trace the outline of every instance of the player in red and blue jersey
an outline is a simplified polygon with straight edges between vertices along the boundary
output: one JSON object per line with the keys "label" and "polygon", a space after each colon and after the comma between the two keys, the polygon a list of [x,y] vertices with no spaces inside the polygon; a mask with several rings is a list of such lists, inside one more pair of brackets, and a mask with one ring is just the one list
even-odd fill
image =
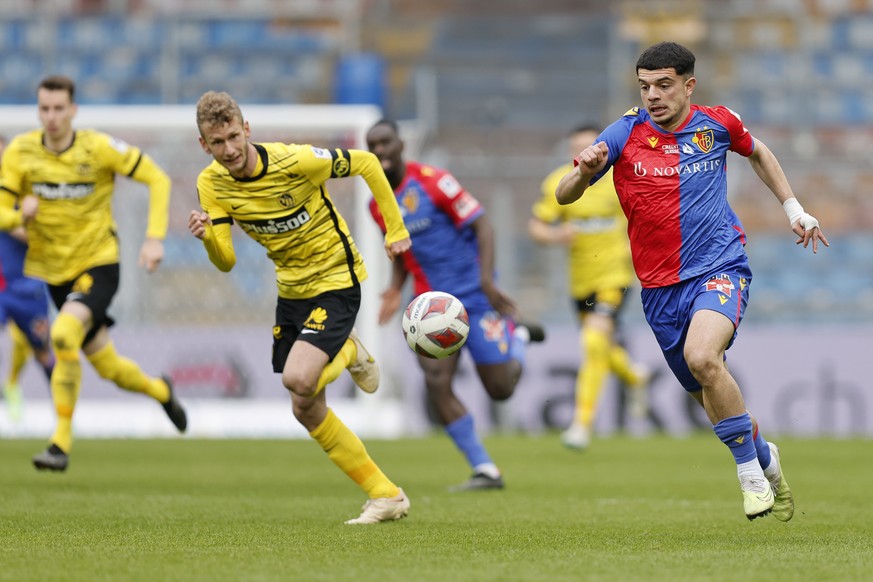
{"label": "player in red and blue jersey", "polygon": [[[12,342],[12,353],[10,358],[8,380],[4,385],[3,392],[9,414],[15,421],[21,417],[22,395],[17,380],[30,350],[50,380],[55,360],[49,345],[49,313],[47,289],[43,282],[26,277],[23,273],[24,260],[27,249],[25,228],[19,227],[8,231],[0,230],[0,327],[11,322],[9,329]],[[7,142],[5,136],[0,136],[0,156]]]}
{"label": "player in red and blue jersey", "polygon": [[779,520],[788,521],[794,513],[794,500],[781,469],[778,448],[764,439],[746,408],[740,389],[726,366],[725,354],[735,338],[747,304],[752,276],[744,249],[745,235],[741,223],[727,202],[726,157],[729,150],[748,158],[755,172],[783,205],[798,243],[817,251],[819,242],[829,246],[815,218],[805,212],[797,201],[775,155],[761,142],[751,136],[738,115],[726,107],[705,107],[692,104],[695,56],[685,47],[666,41],[646,49],[635,64],[644,108],[634,108],[606,129],[594,144],[583,150],[576,159],[576,167],[563,177],[556,190],[557,201],[566,205],[580,198],[588,187],[612,168],[615,187],[626,216],[634,266],[643,288],[641,294],[645,314],[670,367],[684,388],[704,407],[718,437],[730,448],[736,462],[747,517],[751,519],[772,513]]}
{"label": "player in red and blue jersey", "polygon": [[[25,236],[22,228],[11,232],[0,232],[0,326],[12,321],[26,339],[26,343],[32,350],[35,358],[50,380],[54,363],[54,358],[49,345],[49,329],[50,329],[47,291],[44,282],[23,276],[23,264],[27,245],[16,236]],[[20,388],[14,379],[4,384],[4,395],[10,415],[17,420],[21,413],[21,395]],[[22,356],[13,355],[13,360],[17,357],[23,361]],[[14,367],[10,362],[10,368]]]}
{"label": "player in red and blue jersey", "polygon": [[[493,227],[482,206],[450,173],[435,167],[403,159],[403,144],[395,122],[385,119],[376,123],[367,134],[368,148],[377,156],[394,191],[413,244],[412,248],[394,261],[391,284],[382,296],[379,323],[386,324],[401,306],[402,289],[408,275],[412,274],[414,295],[433,290],[449,292],[464,304],[470,319],[470,333],[465,344],[476,365],[478,375],[490,397],[495,400],[506,400],[512,395],[522,372],[526,342],[544,340],[543,330],[534,324],[516,324],[518,308],[513,299],[497,286],[494,273],[494,240]],[[453,392],[452,381],[457,369],[460,352],[439,361],[418,355],[430,399],[442,424],[457,447],[465,456],[473,472],[472,478],[452,490],[502,489],[504,485],[502,475],[476,434],[473,417]],[[369,210],[384,233],[385,225],[377,206],[371,201]]]}

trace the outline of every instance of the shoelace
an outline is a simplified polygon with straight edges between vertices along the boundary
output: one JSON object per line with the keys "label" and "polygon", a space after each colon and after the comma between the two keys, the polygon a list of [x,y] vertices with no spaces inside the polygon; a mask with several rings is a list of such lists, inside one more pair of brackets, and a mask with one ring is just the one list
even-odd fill
{"label": "shoelace", "polygon": [[771,488],[770,482],[766,478],[756,477],[750,477],[748,478],[744,478],[742,482],[742,489],[748,491],[760,494],[766,494]]}

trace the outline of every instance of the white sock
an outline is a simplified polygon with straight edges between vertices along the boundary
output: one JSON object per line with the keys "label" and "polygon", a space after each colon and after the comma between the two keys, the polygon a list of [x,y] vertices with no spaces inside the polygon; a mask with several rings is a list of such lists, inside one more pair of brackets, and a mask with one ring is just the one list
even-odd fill
{"label": "white sock", "polygon": [[765,476],[772,481],[774,477],[778,477],[780,473],[780,469],[778,465],[775,461],[775,457],[771,457],[771,462],[769,466],[763,470]]}
{"label": "white sock", "polygon": [[737,465],[737,473],[741,482],[746,479],[755,478],[764,478],[764,473],[756,457],[753,460]]}
{"label": "white sock", "polygon": [[529,331],[526,327],[521,325],[517,325],[514,331],[513,335],[524,343],[526,344],[530,343],[530,335]]}
{"label": "white sock", "polygon": [[500,471],[496,465],[492,463],[485,463],[478,465],[473,468],[475,473],[480,473],[484,474],[489,477],[495,479],[501,476]]}

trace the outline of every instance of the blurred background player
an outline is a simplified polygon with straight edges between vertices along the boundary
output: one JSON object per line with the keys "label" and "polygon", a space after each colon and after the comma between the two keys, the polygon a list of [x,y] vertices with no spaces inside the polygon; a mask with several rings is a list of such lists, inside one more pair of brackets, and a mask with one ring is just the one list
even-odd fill
{"label": "blurred background player", "polygon": [[644,314],[672,371],[688,393],[704,408],[718,438],[728,447],[736,463],[746,516],[751,520],[772,513],[778,520],[789,521],[794,514],[794,498],[783,475],[778,448],[764,439],[746,407],[742,392],[726,365],[726,353],[735,340],[748,302],[752,275],[745,250],[745,231],[727,200],[726,156],[730,150],[746,157],[757,175],[782,205],[798,243],[817,252],[819,243],[829,245],[815,218],[805,212],[795,197],[776,156],[747,130],[737,113],[723,106],[706,107],[690,103],[696,84],[693,52],[674,42],[661,42],[644,50],[635,66],[643,108],[633,107],[576,156],[575,167],[561,179],[555,195],[561,204],[574,203],[612,167],[615,187],[627,218],[634,266],[643,288],[641,294]]}
{"label": "blurred background player", "polygon": [[[8,413],[13,420],[19,420],[22,414],[23,398],[19,382],[20,375],[31,352],[49,379],[54,365],[54,359],[49,344],[49,313],[47,289],[42,281],[25,277],[23,273],[24,260],[27,249],[25,229],[19,226],[9,232],[0,230],[0,325],[5,323],[9,331],[11,347],[6,380],[3,391]],[[0,135],[0,158],[7,142],[5,136]]]}
{"label": "blurred background player", "polygon": [[[118,288],[120,268],[117,229],[112,214],[112,197],[116,173],[149,185],[149,209],[147,233],[139,255],[139,264],[152,273],[164,257],[163,241],[167,228],[171,181],[149,156],[129,144],[93,130],[74,130],[72,123],[77,112],[74,81],[61,75],[44,78],[37,88],[38,113],[42,128],[15,137],[4,152],[0,196],[8,228],[25,224],[28,242],[24,273],[48,283],[49,292],[59,312],[51,326],[50,335],[56,362],[51,378],[51,390],[58,421],[48,448],[32,458],[36,468],[65,471],[73,441],[72,420],[81,386],[81,365],[79,351],[83,351],[99,375],[126,390],[144,393],[159,402],[180,433],[188,426],[185,411],[175,398],[168,379],[147,376],[134,361],[118,355],[107,330],[114,322],[106,312]],[[13,210],[18,203],[20,212]]]}
{"label": "blurred background player", "polygon": [[[558,205],[554,192],[561,178],[573,168],[571,161],[552,171],[541,184],[541,196],[532,209],[527,231],[537,243],[567,246],[571,297],[581,325],[580,342],[582,350],[582,364],[576,378],[576,401],[574,418],[569,428],[562,433],[561,440],[566,447],[583,450],[589,445],[600,396],[610,373],[614,373],[629,390],[630,413],[637,417],[645,416],[647,408],[646,390],[651,374],[645,366],[633,362],[624,347],[616,341],[617,318],[625,302],[627,288],[635,281],[627,236],[627,222],[613,186],[611,171],[587,191],[585,197],[570,205]],[[569,160],[597,139],[602,128],[582,124],[568,133]]]}
{"label": "blurred background player", "polygon": [[[393,189],[413,242],[413,248],[402,255],[402,260],[394,261],[391,282],[382,295],[379,322],[385,325],[401,307],[402,289],[408,275],[412,275],[415,296],[431,290],[446,291],[458,298],[466,308],[470,319],[470,334],[464,346],[472,356],[480,379],[490,397],[497,401],[507,400],[513,393],[523,370],[525,347],[529,341],[543,341],[543,328],[531,324],[517,325],[518,308],[514,300],[495,284],[494,229],[482,206],[445,170],[403,159],[404,144],[394,121],[382,119],[367,132],[367,146],[378,158]],[[452,489],[456,491],[504,488],[504,482],[500,471],[487,452],[476,432],[473,417],[454,393],[452,385],[460,357],[459,352],[440,360],[417,355],[425,380],[427,392],[438,418],[457,447],[465,456],[473,472],[469,480]],[[387,228],[378,207],[371,200],[370,207],[374,219],[383,231]]]}
{"label": "blurred background player", "polygon": [[362,282],[368,274],[345,221],[332,203],[324,183],[331,178],[363,177],[389,222],[384,246],[391,259],[410,248],[410,240],[389,185],[374,155],[362,150],[324,149],[307,145],[250,142],[250,129],[236,101],[228,93],[206,92],[197,103],[197,121],[202,149],[215,160],[201,172],[196,183],[202,211],[191,211],[188,224],[190,232],[202,241],[211,262],[222,271],[230,271],[237,262],[230,229],[234,220],[254,240],[266,248],[276,267],[278,294],[273,350],[273,368],[292,397],[293,413],[331,460],[369,496],[361,514],[346,524],[371,524],[406,517],[411,503],[405,493],[385,475],[368,454],[361,440],[327,406],[324,388],[348,368],[356,384],[368,394],[377,391],[380,379],[378,366],[352,329],[360,306]]}

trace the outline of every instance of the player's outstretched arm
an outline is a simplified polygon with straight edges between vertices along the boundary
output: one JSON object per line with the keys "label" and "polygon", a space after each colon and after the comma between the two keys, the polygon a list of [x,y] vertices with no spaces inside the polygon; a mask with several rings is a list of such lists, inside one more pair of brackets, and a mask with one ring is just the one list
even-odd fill
{"label": "player's outstretched arm", "polygon": [[168,228],[169,204],[171,188],[171,180],[161,167],[157,165],[151,157],[143,152],[131,177],[135,180],[148,186],[149,190],[149,207],[146,236],[139,253],[138,264],[150,273],[155,271],[160,265],[164,257],[164,246],[163,242]]}
{"label": "player's outstretched arm", "polygon": [[486,214],[483,213],[471,223],[471,227],[475,233],[477,238],[479,255],[481,288],[493,308],[502,314],[517,317],[519,312],[517,304],[509,295],[497,286],[494,280],[495,260],[494,228]]}
{"label": "player's outstretched arm", "polygon": [[531,217],[528,222],[528,233],[531,239],[536,242],[542,244],[569,246],[573,241],[578,233],[577,229],[571,222],[561,222],[557,224],[550,224],[535,217]]}
{"label": "player's outstretched arm", "polygon": [[164,170],[149,156],[143,153],[132,177],[135,180],[148,186],[149,192],[149,208],[146,238],[156,239],[162,241],[166,237],[169,217],[169,204],[172,184],[171,180]]}
{"label": "player's outstretched arm", "polygon": [[782,205],[788,217],[792,231],[799,236],[796,242],[806,248],[812,243],[813,252],[817,253],[819,241],[827,247],[829,244],[819,225],[818,220],[810,214],[806,213],[794,195],[786,177],[776,157],[762,141],[755,139],[755,148],[749,159],[751,165],[758,176],[770,189]]}
{"label": "player's outstretched arm", "polygon": [[218,269],[224,272],[230,271],[235,264],[235,252],[233,246],[229,223],[214,226],[208,213],[198,210],[192,210],[189,215],[188,224],[189,231],[197,238],[203,242],[210,260]]}
{"label": "player's outstretched arm", "polygon": [[555,193],[558,202],[563,205],[573,203],[581,197],[595,175],[606,167],[608,159],[608,147],[605,142],[598,142],[582,150],[574,161],[575,165],[574,169],[564,176],[559,183]]}
{"label": "player's outstretched arm", "polygon": [[386,253],[391,260],[410,249],[412,245],[410,236],[405,226],[396,198],[377,157],[369,151],[353,149],[349,151],[352,164],[353,173],[362,176],[370,189],[384,220],[386,229],[385,242]]}

